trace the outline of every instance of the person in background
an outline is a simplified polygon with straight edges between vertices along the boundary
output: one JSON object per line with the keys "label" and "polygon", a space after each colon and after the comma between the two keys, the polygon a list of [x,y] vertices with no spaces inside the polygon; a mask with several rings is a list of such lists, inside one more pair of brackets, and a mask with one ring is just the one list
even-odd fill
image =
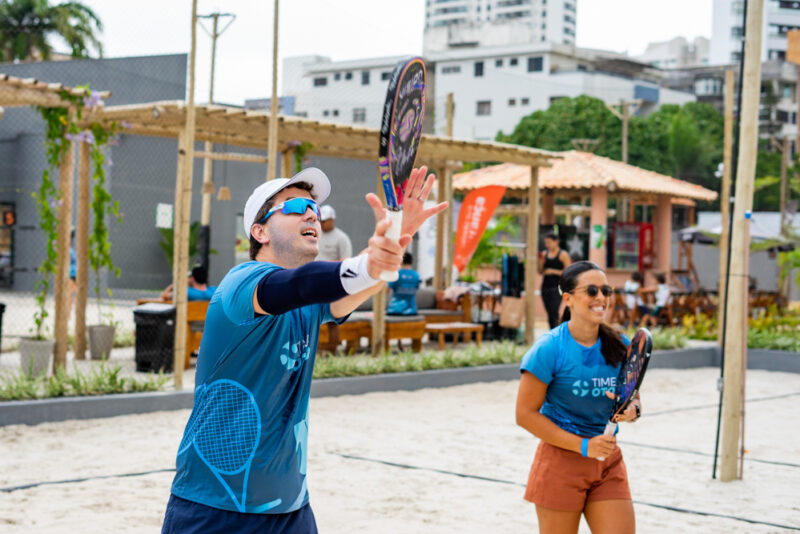
{"label": "person in background", "polygon": [[412,254],[405,252],[403,255],[402,266],[398,273],[399,275],[398,280],[388,284],[392,291],[392,298],[387,309],[387,314],[392,315],[417,315],[416,293],[421,281],[418,273],[412,269],[413,258]]}
{"label": "person in background", "polygon": [[560,248],[558,237],[555,233],[551,232],[545,235],[544,241],[546,250],[541,252],[538,261],[538,271],[543,277],[541,287],[541,297],[548,315],[549,329],[555,328],[558,324],[558,315],[561,302],[561,296],[558,290],[559,279],[564,269],[572,263],[568,252]]}
{"label": "person in background", "polygon": [[631,273],[631,279],[627,280],[622,288],[625,295],[626,306],[630,312],[631,323],[633,320],[635,310],[638,315],[643,317],[650,313],[649,309],[645,304],[640,292],[643,279],[641,272],[635,271]]}
{"label": "person in background", "polygon": [[666,277],[665,273],[657,273],[655,276],[657,281],[657,285],[655,289],[649,288],[643,290],[643,292],[650,292],[654,293],[655,299],[655,305],[653,309],[648,311],[643,317],[641,325],[646,326],[649,324],[653,326],[658,326],[658,317],[661,311],[667,304],[671,294],[671,290],[669,286],[666,282]]}
{"label": "person in background", "polygon": [[320,220],[322,231],[319,241],[319,253],[314,261],[339,261],[352,256],[352,244],[348,235],[340,229],[335,227],[335,223],[336,213],[333,207],[329,205],[324,205],[320,207]]}
{"label": "person in background", "polygon": [[[206,269],[200,265],[196,265],[189,274],[187,293],[187,297],[189,301],[210,301],[217,287],[207,285],[208,279],[208,274]],[[171,284],[161,293],[160,298],[165,301],[171,301],[173,298],[173,284]]]}

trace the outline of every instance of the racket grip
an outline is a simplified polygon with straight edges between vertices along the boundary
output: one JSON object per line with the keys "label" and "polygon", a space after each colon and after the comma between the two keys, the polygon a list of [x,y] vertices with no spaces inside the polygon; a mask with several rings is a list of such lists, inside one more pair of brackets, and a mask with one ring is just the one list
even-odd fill
{"label": "racket grip", "polygon": [[[401,234],[402,220],[402,210],[395,210],[389,209],[387,212],[387,216],[391,222],[391,224],[384,235],[396,242],[399,240]],[[397,280],[399,276],[397,271],[383,271],[380,275],[381,280],[388,282],[393,282]]]}
{"label": "racket grip", "polygon": [[[604,432],[604,435],[614,435],[618,427],[618,424],[612,421],[609,421],[606,425]],[[600,461],[604,461],[606,457],[598,457],[597,460]]]}

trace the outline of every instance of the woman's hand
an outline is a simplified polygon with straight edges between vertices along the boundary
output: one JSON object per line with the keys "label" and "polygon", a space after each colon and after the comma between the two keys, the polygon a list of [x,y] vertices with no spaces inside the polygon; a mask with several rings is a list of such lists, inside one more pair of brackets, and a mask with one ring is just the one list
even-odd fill
{"label": "woman's hand", "polygon": [[616,437],[612,435],[599,435],[589,439],[587,450],[587,456],[593,458],[608,458],[614,451],[617,448],[616,443]]}

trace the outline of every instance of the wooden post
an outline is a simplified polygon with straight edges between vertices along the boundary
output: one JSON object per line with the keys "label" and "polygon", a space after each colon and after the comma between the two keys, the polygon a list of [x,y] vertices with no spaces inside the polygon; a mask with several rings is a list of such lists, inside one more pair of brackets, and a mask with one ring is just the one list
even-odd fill
{"label": "wooden post", "polygon": [[[733,132],[734,119],[733,114],[734,72],[728,69],[725,76],[724,128],[723,171],[720,200],[721,218],[720,252],[719,275],[719,304],[724,303],[727,288],[728,244],[730,209],[730,193],[732,166]],[[718,338],[719,345],[722,346],[722,334],[725,317],[725,307],[721,305],[719,309]]]}
{"label": "wooden post", "polygon": [[[638,110],[642,103],[641,99],[629,102],[621,99],[619,112],[614,106],[607,105],[609,110],[622,121],[622,129],[621,154],[623,163],[628,163],[628,126],[629,120]],[[629,214],[631,210],[627,196],[621,196],[619,201],[617,220],[623,221],[628,220],[633,221]]]}
{"label": "wooden post", "polygon": [[[377,356],[383,351],[385,340],[385,321],[386,299],[386,287],[373,296],[373,314],[371,343],[372,355]],[[384,206],[386,203],[385,195],[382,193],[383,189],[380,176],[380,170],[377,168],[377,190],[381,192],[379,197],[383,198]]]}
{"label": "wooden post", "polygon": [[786,203],[787,197],[786,193],[787,179],[787,160],[789,159],[790,155],[789,141],[788,136],[784,136],[782,144],[782,152],[780,174],[780,195],[779,200],[780,222],[780,228],[781,236],[787,236],[787,224]]}
{"label": "wooden post", "polygon": [[278,30],[279,0],[274,0],[273,41],[272,74],[272,86],[271,107],[269,125],[269,134],[267,172],[267,180],[275,179],[277,169],[276,165],[278,140],[278,117],[277,74],[278,48]]}
{"label": "wooden post", "polygon": [[[205,227],[209,227],[210,221],[211,198],[214,192],[212,176],[213,162],[209,157],[204,160],[201,216],[201,225]],[[218,22],[220,13],[211,14],[213,19],[212,32],[211,69],[210,78],[209,99],[208,104],[213,104],[216,46],[216,42],[218,35]],[[205,141],[204,151],[207,153],[213,153],[213,144],[209,141]],[[206,246],[205,254],[207,255],[210,248],[210,241]],[[207,268],[207,257],[202,259]],[[211,236],[207,234],[209,241]]]}
{"label": "wooden post", "polygon": [[[176,307],[174,369],[176,390],[182,390],[186,340],[186,328],[188,279],[186,275],[188,268],[188,244],[194,156],[195,122],[195,103],[194,99],[195,81],[197,0],[193,0],[192,5],[188,103],[183,134],[183,147],[179,146],[179,160],[183,160],[183,164],[178,166],[181,173],[178,181],[180,186],[176,192],[176,217],[174,223],[174,260],[175,268],[173,272],[173,301]],[[178,215],[178,204],[180,208]]]}
{"label": "wooden post", "polygon": [[77,287],[75,317],[74,344],[75,360],[85,360],[86,346],[86,313],[88,293],[88,251],[90,184],[90,148],[88,143],[82,141],[79,145],[77,220],[75,246],[77,263],[76,282]]}
{"label": "wooden post", "polygon": [[537,269],[538,265],[539,219],[539,206],[538,167],[531,167],[531,179],[528,192],[528,202],[527,239],[525,271],[526,311],[525,342],[529,347],[534,341],[536,298],[536,289],[538,285]]}
{"label": "wooden post", "polygon": [[[54,369],[59,368],[66,369],[66,357],[68,341],[68,306],[70,250],[74,169],[74,149],[75,143],[71,141],[65,141],[69,145],[64,153],[59,168],[59,185],[60,203],[58,211],[57,233],[58,231],[57,264],[54,288],[55,312],[55,328]],[[68,113],[73,116],[73,109]]]}
{"label": "wooden post", "polygon": [[[449,250],[453,248],[451,241],[444,241],[453,237],[447,231],[448,225],[447,221],[452,221],[452,204],[447,209],[437,215],[436,252],[434,267],[434,289],[439,290],[444,290],[452,274],[444,272],[447,262],[444,257],[450,257]],[[452,184],[448,185],[447,174],[449,170],[449,162],[445,161],[444,168],[439,170],[439,176],[437,194],[437,203],[446,200],[452,200]],[[453,134],[454,103],[453,98],[453,92],[447,94],[446,107],[446,135],[451,139]],[[448,186],[450,191],[448,196]]]}
{"label": "wooden post", "polygon": [[445,199],[448,203],[448,207],[445,211],[446,216],[445,221],[446,255],[447,259],[443,282],[443,289],[449,287],[452,283],[454,260],[454,236],[455,232],[453,220],[453,170],[451,164],[447,164],[445,172]]}
{"label": "wooden post", "polygon": [[752,209],[758,137],[758,119],[761,73],[761,38],[763,14],[763,0],[750,0],[747,4],[747,14],[742,97],[741,122],[739,137],[739,159],[737,167],[735,202],[732,229],[731,264],[728,287],[728,305],[726,315],[726,332],[733,333],[724,339],[724,375],[722,417],[721,481],[730,481],[737,478],[740,429],[742,423],[741,404],[742,385],[744,374],[742,365],[746,348],[748,298],[747,268],[749,257],[748,227],[750,223],[749,215]]}
{"label": "wooden post", "polygon": [[282,171],[282,176],[287,178],[291,178],[295,174],[294,169],[294,163],[295,149],[291,148],[287,148],[286,150],[282,151],[281,161]]}

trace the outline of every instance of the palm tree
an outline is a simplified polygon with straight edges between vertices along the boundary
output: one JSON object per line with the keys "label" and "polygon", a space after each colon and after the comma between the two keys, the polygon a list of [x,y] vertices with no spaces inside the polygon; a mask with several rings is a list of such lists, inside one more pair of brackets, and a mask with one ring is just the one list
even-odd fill
{"label": "palm tree", "polygon": [[62,38],[71,49],[71,57],[89,57],[89,46],[95,49],[102,58],[102,45],[96,35],[102,31],[102,23],[91,9],[79,2],[66,2],[51,6],[49,0],[0,0],[0,61],[50,59],[53,47],[48,43],[48,37],[56,35]]}

